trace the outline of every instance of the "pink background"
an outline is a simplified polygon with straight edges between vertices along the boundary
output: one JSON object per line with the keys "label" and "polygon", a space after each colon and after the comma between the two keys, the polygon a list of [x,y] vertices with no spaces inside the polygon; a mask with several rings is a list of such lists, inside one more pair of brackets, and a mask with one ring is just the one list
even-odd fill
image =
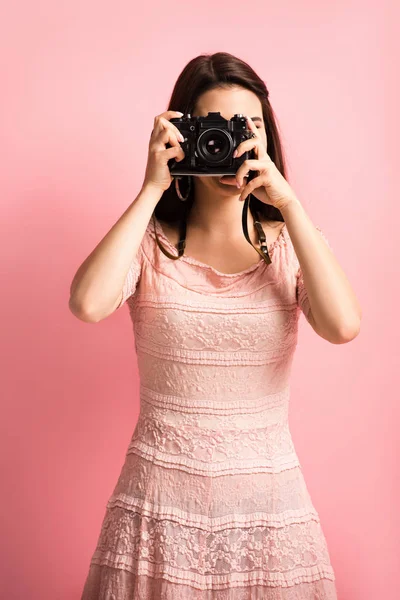
{"label": "pink background", "polygon": [[10,600],[79,600],[108,499],[119,474],[138,413],[138,380],[133,336],[127,308],[96,325],[79,322],[68,310],[69,286],[76,269],[138,193],[143,179],[149,138],[154,116],[164,111],[175,80],[186,63],[201,52],[229,51],[249,62],[266,82],[280,124],[293,186],[315,224],[321,225],[361,301],[363,316],[361,334],[348,345],[332,345],[317,336],[302,317],[299,344],[292,377],[291,431],[312,497],[321,518],[336,575],[339,600],[398,599],[399,539],[399,308],[399,208],[397,116],[399,106],[397,28],[399,20],[394,5],[359,0],[227,3],[144,3],[139,12],[130,1],[23,2],[14,0],[1,7],[1,228],[2,306],[1,533],[1,596]]}

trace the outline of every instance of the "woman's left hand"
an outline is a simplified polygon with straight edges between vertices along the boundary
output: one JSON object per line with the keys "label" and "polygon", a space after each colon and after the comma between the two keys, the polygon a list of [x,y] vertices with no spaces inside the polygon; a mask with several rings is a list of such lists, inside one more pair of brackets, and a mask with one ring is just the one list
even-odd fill
{"label": "woman's left hand", "polygon": [[253,122],[251,118],[246,117],[248,127],[256,136],[240,143],[233,156],[236,157],[241,155],[245,152],[254,149],[257,158],[245,160],[236,172],[236,180],[242,187],[245,182],[245,176],[251,170],[258,171],[258,176],[249,181],[242,190],[240,195],[239,200],[243,201],[251,193],[262,202],[268,204],[272,205],[279,210],[293,200],[297,200],[296,194],[276,166],[268,154],[258,129]]}

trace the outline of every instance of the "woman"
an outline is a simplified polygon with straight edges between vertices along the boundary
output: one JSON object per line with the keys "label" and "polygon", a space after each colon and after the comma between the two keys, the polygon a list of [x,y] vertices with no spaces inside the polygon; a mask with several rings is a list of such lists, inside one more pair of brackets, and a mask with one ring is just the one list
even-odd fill
{"label": "woman", "polygon": [[[288,426],[290,368],[296,346],[300,310],[318,335],[335,344],[348,342],[358,334],[361,316],[359,304],[321,229],[315,228],[285,176],[284,160],[277,127],[264,83],[247,64],[227,53],[200,56],[187,63],[175,86],[168,110],[155,118],[144,181],[138,197],[78,270],[71,287],[70,309],[82,320],[98,322],[128,302],[134,329],[140,379],[140,413],[118,482],[109,500],[81,600],[179,600],[188,599],[251,600],[336,600],[335,578],[319,516],[310,498]],[[238,156],[253,150],[255,158],[245,161],[233,177],[203,176],[183,177],[177,190],[168,165],[172,158],[179,162],[184,157],[179,130],[170,120],[184,113],[199,117],[218,111],[226,120],[239,113],[247,116],[252,137],[238,145]],[[242,234],[243,199],[251,197],[247,220],[250,242]]]}

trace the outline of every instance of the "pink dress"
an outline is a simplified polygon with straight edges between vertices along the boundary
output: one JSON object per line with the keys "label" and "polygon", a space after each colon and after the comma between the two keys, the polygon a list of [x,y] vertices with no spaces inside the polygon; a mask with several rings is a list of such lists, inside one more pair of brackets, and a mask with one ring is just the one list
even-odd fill
{"label": "pink dress", "polygon": [[[108,501],[97,545],[93,555],[81,600],[336,600],[335,577],[319,517],[310,497],[288,425],[291,365],[296,347],[300,311],[307,317],[309,304],[301,270],[285,224],[270,249],[272,262],[269,266],[262,259],[239,273],[225,274],[187,255],[175,261],[165,256],[157,246],[152,218],[125,282],[121,306],[127,301],[133,326],[140,379],[140,412],[118,481]],[[172,254],[177,252],[163,232],[160,222],[155,221],[160,241]],[[331,248],[320,227],[316,228]]]}

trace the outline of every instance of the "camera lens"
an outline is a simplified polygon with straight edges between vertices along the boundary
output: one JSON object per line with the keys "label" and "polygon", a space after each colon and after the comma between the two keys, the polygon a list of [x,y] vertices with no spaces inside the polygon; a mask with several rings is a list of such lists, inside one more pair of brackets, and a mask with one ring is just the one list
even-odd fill
{"label": "camera lens", "polygon": [[209,129],[200,134],[197,143],[198,154],[208,161],[215,163],[225,160],[233,148],[233,142],[229,134],[223,130],[217,129]]}

